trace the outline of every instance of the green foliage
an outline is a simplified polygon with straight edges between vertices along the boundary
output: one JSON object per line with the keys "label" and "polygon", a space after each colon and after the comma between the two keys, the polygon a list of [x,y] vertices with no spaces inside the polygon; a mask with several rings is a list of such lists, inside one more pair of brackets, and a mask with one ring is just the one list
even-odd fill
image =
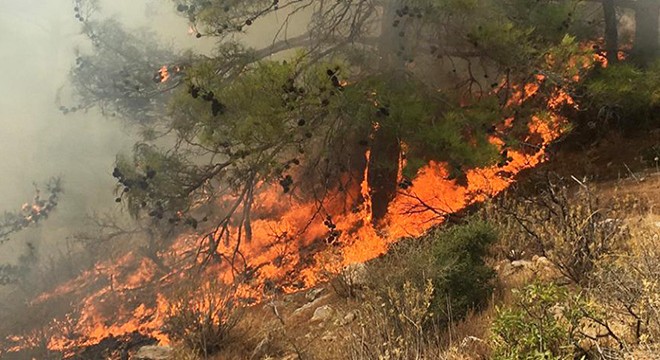
{"label": "green foliage", "polygon": [[93,46],[90,51],[77,51],[76,65],[71,68],[70,76],[75,95],[73,105],[59,107],[63,114],[98,107],[106,116],[119,117],[130,123],[151,123],[159,119],[160,111],[169,94],[159,82],[158,71],[162,66],[167,66],[181,61],[180,55],[160,44],[156,35],[144,30],[126,30],[118,21],[111,19],[97,20],[85,18],[82,21],[82,33],[89,38]]}
{"label": "green foliage", "polygon": [[531,61],[533,61],[538,50],[533,47],[528,41],[534,29],[521,26],[515,26],[513,22],[493,21],[489,21],[479,25],[476,30],[467,34],[468,41],[476,48],[478,48],[486,54],[491,59],[498,63],[505,64],[509,64],[516,67],[529,66]]}
{"label": "green foliage", "polygon": [[385,299],[389,299],[388,290],[403,288],[406,283],[418,289],[427,288],[426,280],[430,281],[433,288],[432,296],[427,307],[430,315],[426,320],[425,325],[439,324],[443,326],[450,322],[461,320],[469,311],[482,309],[487,303],[493,290],[494,272],[484,261],[489,246],[498,238],[490,224],[471,218],[466,224],[454,226],[445,230],[437,230],[422,239],[406,240],[394,245],[385,257],[371,264],[369,272],[375,275],[371,282],[376,291]]}
{"label": "green foliage", "polygon": [[[494,164],[501,159],[500,150],[488,140],[496,131],[509,148],[522,147],[529,134],[528,122],[545,108],[545,101],[581,72],[569,64],[586,53],[578,46],[577,24],[583,17],[578,1],[400,0],[377,5],[371,2],[337,2],[325,7],[299,1],[285,5],[268,0],[176,0],[176,10],[189,20],[198,37],[211,36],[219,40],[217,49],[210,55],[192,55],[168,61],[178,70],[167,83],[136,88],[135,77],[120,81],[125,74],[139,72],[144,80],[161,66],[161,56],[177,56],[151,43],[148,48],[137,46],[148,37],[118,31],[114,23],[83,21],[88,35],[97,39],[93,60],[107,70],[98,76],[88,70],[76,70],[76,76],[109,87],[119,87],[118,92],[93,94],[140,116],[159,114],[162,107],[168,109],[157,129],[143,131],[145,144],[136,145],[134,157],[118,158],[117,168],[125,175],[118,188],[134,215],[145,209],[159,219],[167,212],[185,211],[196,201],[226,196],[244,201],[226,214],[243,207],[248,217],[255,187],[278,183],[304,201],[331,189],[349,189],[346,179],[354,180],[364,173],[364,152],[371,147],[367,177],[372,183],[374,217],[378,218],[395,195],[400,150],[406,148],[407,166],[403,173],[412,179],[420,167],[432,160],[448,162],[451,176],[462,179],[467,169]],[[287,14],[281,29],[273,29],[273,44],[261,49],[250,49],[233,36],[276,11]],[[539,72],[547,79],[536,97],[519,104],[513,100],[526,84],[536,83]],[[286,38],[286,27],[299,13],[311,20],[304,35]],[[500,134],[494,126],[515,115],[514,127]],[[386,25],[391,22],[392,28],[373,37],[373,24]],[[171,83],[166,92],[168,106],[160,107],[161,89]],[[103,55],[124,38],[116,54]],[[121,70],[108,67],[104,59],[121,64]],[[294,49],[297,53],[283,61],[281,55]],[[145,180],[148,171],[156,171],[156,175]],[[80,94],[89,94],[80,86]],[[172,137],[158,138],[161,133]]]}
{"label": "green foliage", "polygon": [[617,125],[625,129],[637,129],[656,124],[659,118],[660,100],[660,61],[657,61],[647,69],[641,69],[629,63],[614,64],[602,70],[585,83],[586,93],[598,115],[600,121],[609,126]]}
{"label": "green foliage", "polygon": [[406,155],[408,163],[404,171],[404,175],[413,178],[419,168],[430,160],[445,161],[468,168],[489,165],[497,160],[498,149],[488,141],[488,135],[484,130],[501,119],[501,111],[494,96],[487,98],[474,105],[462,108],[454,107],[446,97],[435,93],[424,84],[409,76],[396,76],[388,75],[368,78],[353,86],[347,87],[341,98],[340,111],[351,113],[358,129],[368,128],[372,124],[376,124],[380,136],[397,140],[407,145]]}
{"label": "green foliage", "polygon": [[495,343],[493,358],[505,360],[530,359],[567,359],[572,358],[572,352],[570,348],[570,321],[562,317],[567,313],[561,311],[560,305],[567,299],[568,295],[566,291],[553,284],[533,283],[525,287],[520,291],[515,291],[515,297],[514,304],[509,308],[498,309],[492,328]]}
{"label": "green foliage", "polygon": [[508,16],[518,27],[529,27],[529,33],[530,37],[524,41],[532,40],[538,44],[547,44],[558,43],[567,34],[572,34],[576,29],[576,20],[579,20],[576,13],[579,0],[557,1],[542,0],[542,1],[515,0],[511,1],[507,1],[505,6],[508,12]]}
{"label": "green foliage", "polygon": [[[480,310],[486,305],[493,290],[495,273],[484,261],[489,248],[497,239],[497,235],[493,227],[488,223],[475,219],[470,219],[466,224],[452,227],[445,231],[436,233],[432,235],[435,239],[432,251],[436,267],[444,270],[441,277],[434,279],[434,285],[436,292],[432,307],[433,311],[443,320],[449,320],[451,310],[452,320],[459,320],[471,310]],[[451,308],[447,309],[449,303]]]}
{"label": "green foliage", "polygon": [[116,167],[113,174],[118,181],[116,191],[118,195],[117,201],[126,200],[127,207],[132,215],[137,216],[141,210],[145,210],[153,217],[162,218],[166,210],[177,211],[186,210],[191,202],[197,200],[191,193],[193,188],[205,181],[204,173],[201,168],[189,163],[187,159],[176,154],[162,152],[154,146],[141,143],[136,145],[132,159],[125,155],[118,155],[116,163]]}
{"label": "green foliage", "polygon": [[547,64],[544,74],[549,77],[549,81],[556,84],[580,75],[584,70],[582,65],[593,63],[591,51],[584,49],[577,40],[575,36],[567,34],[557,43],[549,47],[545,56]]}

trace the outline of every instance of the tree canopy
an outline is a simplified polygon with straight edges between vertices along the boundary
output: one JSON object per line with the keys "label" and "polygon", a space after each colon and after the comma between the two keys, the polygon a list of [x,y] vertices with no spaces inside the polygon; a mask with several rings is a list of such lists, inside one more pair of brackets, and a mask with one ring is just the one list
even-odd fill
{"label": "tree canopy", "polygon": [[[118,180],[118,202],[125,201],[132,214],[197,226],[199,221],[189,214],[192,207],[220,198],[232,200],[218,226],[223,227],[240,208],[245,233],[249,237],[249,211],[256,191],[266,184],[280,184],[283,193],[322,204],[328,189],[342,189],[360,183],[365,175],[369,181],[375,222],[383,218],[397,189],[409,187],[420,167],[430,161],[445,161],[453,178],[464,182],[467,169],[508,162],[507,150],[538,151],[544,144],[527,140],[533,121],[553,121],[549,113],[567,109],[547,109],[548,100],[562,93],[576,95],[581,88],[576,83],[590,73],[594,56],[599,53],[607,19],[593,12],[608,4],[572,0],[559,1],[493,0],[350,0],[344,1],[308,0],[292,1],[264,0],[176,0],[173,7],[190,22],[195,38],[214,37],[218,45],[213,55],[192,54],[178,55],[144,36],[121,29],[116,22],[95,20],[92,4],[79,0],[77,11],[87,7],[89,15],[77,15],[95,47],[90,54],[82,55],[72,73],[83,108],[97,104],[129,120],[150,125],[132,154],[119,155],[113,174]],[[272,32],[272,44],[260,49],[247,48],[239,39],[252,28]],[[284,20],[271,30],[266,19],[275,14]],[[297,35],[288,36],[288,27],[306,23]]]}

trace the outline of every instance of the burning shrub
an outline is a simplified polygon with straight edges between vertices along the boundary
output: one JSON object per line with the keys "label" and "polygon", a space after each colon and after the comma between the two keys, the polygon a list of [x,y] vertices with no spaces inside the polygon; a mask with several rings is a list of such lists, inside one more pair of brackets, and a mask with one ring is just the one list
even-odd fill
{"label": "burning shrub", "polygon": [[205,356],[219,351],[226,345],[231,336],[231,332],[241,319],[242,311],[236,295],[236,288],[222,283],[216,280],[212,280],[207,283],[192,282],[189,286],[181,288],[170,301],[170,307],[164,323],[165,331],[172,339],[183,342],[188,348],[197,350]]}

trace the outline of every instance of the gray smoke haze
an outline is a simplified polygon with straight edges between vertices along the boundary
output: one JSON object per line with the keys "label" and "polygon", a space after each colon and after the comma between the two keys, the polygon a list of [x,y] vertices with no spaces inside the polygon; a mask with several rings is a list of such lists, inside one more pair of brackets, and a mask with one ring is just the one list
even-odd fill
{"label": "gray smoke haze", "polygon": [[[14,259],[22,253],[25,241],[34,241],[42,254],[60,246],[66,238],[80,229],[89,213],[120,209],[114,202],[112,167],[117,152],[129,151],[135,140],[134,131],[119,120],[105,119],[96,111],[62,114],[58,109],[60,105],[72,106],[68,82],[69,70],[75,62],[75,49],[89,49],[87,39],[80,35],[80,24],[74,17],[73,0],[0,0],[0,68],[2,72],[0,83],[0,211],[15,211],[35,194],[32,182],[41,183],[53,176],[61,176],[65,190],[58,208],[47,221],[13,236],[11,241],[0,246],[0,263]],[[173,2],[164,0],[114,1],[104,0],[100,2],[101,12],[97,17],[115,17],[128,28],[145,27],[157,33],[163,43],[182,50],[191,48],[198,53],[210,52],[215,46],[215,41],[207,38],[197,39],[189,33],[187,21],[178,15]],[[260,48],[268,46],[273,40],[273,32],[283,20],[274,15],[263,18],[242,37],[246,45]],[[289,27],[285,35],[296,36],[304,27],[304,20]]]}
{"label": "gray smoke haze", "polygon": [[[58,109],[57,94],[64,94],[60,100],[68,106],[66,94],[69,70],[75,61],[74,54],[75,47],[86,48],[86,39],[80,35],[80,24],[75,20],[72,0],[0,0],[0,104],[0,211],[16,211],[25,202],[31,200],[34,193],[33,181],[41,183],[53,176],[62,176],[65,191],[59,207],[45,223],[14,236],[10,242],[0,246],[0,262],[10,260],[19,254],[23,242],[27,239],[37,242],[40,247],[56,244],[81,227],[87,213],[117,209],[112,192],[114,180],[110,175],[115,156],[119,151],[128,150],[135,140],[130,129],[119,121],[105,119],[94,111],[64,115]],[[158,31],[164,42],[177,45],[194,43],[186,32],[186,22],[172,11],[173,4],[168,1],[143,1],[105,1],[101,3],[103,16],[114,15],[129,27],[148,27]]]}

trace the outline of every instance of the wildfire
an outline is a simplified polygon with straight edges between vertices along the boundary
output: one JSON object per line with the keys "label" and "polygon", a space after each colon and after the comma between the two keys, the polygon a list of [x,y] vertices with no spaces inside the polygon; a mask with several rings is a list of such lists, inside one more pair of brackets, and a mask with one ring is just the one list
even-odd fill
{"label": "wildfire", "polygon": [[154,82],[159,83],[164,83],[171,79],[172,77],[173,76],[181,72],[182,68],[179,66],[171,66],[163,65],[155,74],[153,78]]}
{"label": "wildfire", "polygon": [[[451,214],[503,191],[513,182],[513,176],[524,169],[536,166],[547,158],[546,145],[559,136],[565,119],[553,113],[548,118],[534,117],[528,128],[530,135],[523,141],[529,145],[530,151],[507,150],[505,163],[467,171],[465,185],[450,179],[447,163],[431,162],[419,170],[414,178],[401,188],[389,205],[387,216],[377,226],[372,223],[372,205],[368,178],[371,149],[365,152],[366,167],[361,175],[360,185],[332,193],[324,203],[302,202],[292,197],[284,198],[276,185],[255,194],[251,214],[251,241],[242,242],[239,249],[234,241],[219,241],[209,254],[210,258],[235,259],[244,271],[237,294],[243,298],[258,301],[272,293],[298,291],[315,285],[348,265],[372,259],[387,251],[389,245],[404,237],[421,235]],[[109,336],[127,334],[137,330],[167,343],[169,339],[160,332],[169,306],[167,298],[158,291],[145,285],[156,283],[163,287],[179,280],[177,274],[161,274],[154,263],[129,254],[118,260],[107,262],[35,300],[36,303],[89,288],[98,289],[90,295],[86,293],[77,310],[75,332],[85,336],[73,339],[63,334],[50,337],[49,349],[64,351],[77,346],[94,344]],[[219,260],[208,264],[205,275],[230,284],[236,277],[235,264]],[[168,250],[173,259],[187,253],[194,253],[200,238],[200,234],[190,233],[179,237]],[[531,82],[515,88],[508,105],[518,104],[535,95],[546,78],[540,74]],[[557,110],[561,104],[574,104],[570,94],[560,90],[546,103],[549,110]],[[169,80],[181,68],[164,66],[156,74],[161,83]],[[399,181],[403,180],[402,169],[405,165],[406,144],[402,144],[402,152],[399,158]],[[233,226],[227,232],[226,239],[238,239],[242,226]],[[510,117],[497,126],[498,133],[511,127],[516,120]],[[490,141],[505,150],[503,141],[494,135]],[[13,338],[15,342],[32,343],[28,338]],[[152,299],[151,303],[136,301],[144,298]],[[373,132],[378,131],[378,124],[374,124]]]}

